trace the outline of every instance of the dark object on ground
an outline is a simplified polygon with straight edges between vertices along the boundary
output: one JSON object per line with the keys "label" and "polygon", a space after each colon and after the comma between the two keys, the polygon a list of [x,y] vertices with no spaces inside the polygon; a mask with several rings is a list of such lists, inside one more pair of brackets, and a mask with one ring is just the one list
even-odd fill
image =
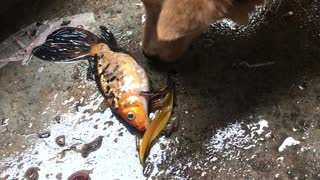
{"label": "dark object on ground", "polygon": [[81,154],[83,158],[89,157],[88,156],[89,154],[94,151],[98,150],[101,146],[103,138],[103,136],[100,136],[96,138],[96,139],[89,143],[83,145],[81,149]]}
{"label": "dark object on ground", "polygon": [[64,20],[61,24],[61,26],[65,26],[70,24],[71,22],[71,20]]}
{"label": "dark object on ground", "polygon": [[38,180],[39,176],[38,171],[41,170],[37,167],[30,167],[25,173],[25,178],[28,180]]}
{"label": "dark object on ground", "polygon": [[61,136],[56,137],[55,141],[57,145],[60,145],[58,146],[63,147],[65,144],[65,136],[63,135],[59,135]]}
{"label": "dark object on ground", "polygon": [[46,138],[50,137],[51,134],[50,131],[44,131],[46,132],[39,133],[38,136],[40,138]]}
{"label": "dark object on ground", "polygon": [[90,171],[86,170],[81,170],[79,171],[78,171],[72,174],[67,180],[91,180],[90,176],[89,175]]}

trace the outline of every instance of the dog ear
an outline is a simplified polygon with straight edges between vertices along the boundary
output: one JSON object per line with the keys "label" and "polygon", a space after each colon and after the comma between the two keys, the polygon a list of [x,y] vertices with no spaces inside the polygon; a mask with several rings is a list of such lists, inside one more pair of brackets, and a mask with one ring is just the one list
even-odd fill
{"label": "dog ear", "polygon": [[166,41],[172,41],[186,36],[193,35],[197,35],[207,30],[208,26],[213,22],[223,16],[227,12],[227,8],[232,4],[227,0],[166,0],[163,5],[160,14],[158,21],[157,28],[157,33],[159,40]]}

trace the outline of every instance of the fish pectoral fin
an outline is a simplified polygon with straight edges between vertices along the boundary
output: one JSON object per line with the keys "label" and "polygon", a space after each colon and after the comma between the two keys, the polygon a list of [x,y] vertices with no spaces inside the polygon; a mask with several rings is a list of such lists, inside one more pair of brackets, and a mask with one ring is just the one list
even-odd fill
{"label": "fish pectoral fin", "polygon": [[87,57],[87,59],[89,63],[89,65],[87,69],[87,80],[90,81],[95,81],[95,69],[96,57],[92,56],[88,56],[90,57]]}
{"label": "fish pectoral fin", "polygon": [[92,69],[89,67],[88,66],[87,72],[86,76],[87,74],[87,80],[90,81],[95,81],[95,76]]}
{"label": "fish pectoral fin", "polygon": [[109,108],[110,108],[109,103],[107,100],[107,99],[104,98],[102,102],[100,104],[98,108],[99,111],[103,113],[103,111],[104,113],[106,109]]}
{"label": "fish pectoral fin", "polygon": [[150,112],[152,112],[158,110],[164,110],[166,108],[170,108],[172,110],[173,105],[171,101],[171,97],[174,97],[174,90],[173,88],[169,89],[168,87],[168,91],[164,91],[166,92],[160,96],[155,96],[154,98],[150,99],[150,105],[149,103]]}
{"label": "fish pectoral fin", "polygon": [[168,85],[164,88],[159,89],[161,90],[153,91],[142,91],[141,90],[140,95],[152,98],[163,97],[167,94],[173,89],[174,89],[174,83],[173,81],[169,79],[168,81]]}
{"label": "fish pectoral fin", "polygon": [[174,85],[173,83],[169,83],[168,86],[157,91],[140,92],[140,95],[144,96],[149,97],[149,102],[150,110],[153,111],[162,107],[165,106],[166,102],[167,102],[167,98],[168,94],[172,93],[173,95],[174,89]]}

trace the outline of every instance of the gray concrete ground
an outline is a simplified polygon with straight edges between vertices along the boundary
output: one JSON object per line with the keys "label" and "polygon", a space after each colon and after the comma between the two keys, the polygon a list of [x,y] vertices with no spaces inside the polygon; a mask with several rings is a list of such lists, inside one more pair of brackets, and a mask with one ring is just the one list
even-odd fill
{"label": "gray concrete ground", "polygon": [[[222,21],[215,24],[193,44],[181,61],[173,64],[165,64],[149,63],[140,53],[143,8],[138,0],[109,1],[105,0],[93,1],[89,0],[73,1],[27,0],[14,7],[15,11],[2,12],[2,20],[4,24],[0,38],[4,38],[22,26],[43,19],[48,19],[86,12],[94,12],[98,24],[107,25],[115,30],[121,45],[135,56],[137,60],[146,70],[155,90],[166,84],[167,71],[176,83],[176,98],[174,112],[172,121],[178,124],[177,130],[169,137],[162,138],[154,147],[160,147],[161,151],[151,153],[147,162],[152,179],[269,179],[320,179],[320,142],[318,138],[320,134],[320,72],[320,3],[316,0],[283,0],[267,7],[257,9],[256,13],[252,16],[248,26],[237,26],[228,21]],[[39,153],[32,150],[40,141],[50,144],[54,135],[59,134],[59,128],[50,129],[57,116],[69,113],[76,113],[75,106],[81,102],[81,96],[88,100],[97,90],[93,82],[87,81],[85,77],[87,65],[85,61],[72,64],[53,64],[34,58],[27,67],[18,62],[9,64],[0,70],[0,117],[2,121],[0,141],[1,162],[0,179],[21,179],[27,167],[26,154]],[[109,156],[118,156],[115,161],[108,159],[103,163],[121,167],[127,166],[125,159],[137,159],[137,152],[124,153],[116,146],[127,148],[127,144],[134,144],[134,132],[124,129],[124,124],[115,125],[115,129],[106,133],[101,148],[94,151],[91,155],[103,154],[102,148],[116,150]],[[106,170],[104,175],[116,179],[145,178],[149,173],[142,170],[137,160],[133,160],[134,167],[126,167],[129,175],[124,172]],[[33,166],[39,166],[41,171],[50,172],[44,176],[49,179],[60,178],[55,174],[62,173],[65,180],[71,172],[51,172],[46,162],[39,161]],[[49,140],[39,139],[36,135],[47,130],[53,132]],[[106,127],[107,122],[119,122],[113,116],[103,120],[102,124]],[[79,123],[94,121],[86,116],[79,118]],[[66,166],[76,166],[79,170],[88,168],[74,162]],[[99,107],[102,114],[107,111],[103,102]],[[92,177],[104,177],[96,175],[99,167],[93,169]],[[85,101],[80,107],[90,104],[90,101]],[[122,142],[121,135],[130,140]],[[95,162],[95,156],[89,156],[91,161]],[[56,159],[53,163],[63,167]],[[118,140],[108,141],[110,136]],[[94,131],[100,128],[90,128]]]}

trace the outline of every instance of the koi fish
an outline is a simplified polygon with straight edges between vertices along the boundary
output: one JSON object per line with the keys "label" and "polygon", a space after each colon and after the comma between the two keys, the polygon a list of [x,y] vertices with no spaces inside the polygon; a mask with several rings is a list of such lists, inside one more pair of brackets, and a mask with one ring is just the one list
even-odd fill
{"label": "koi fish", "polygon": [[36,47],[33,51],[33,55],[43,60],[57,62],[68,62],[75,61],[80,59],[87,58],[96,80],[99,90],[106,99],[112,110],[128,123],[142,133],[147,128],[150,121],[148,115],[149,101],[155,94],[159,95],[165,93],[165,91],[159,91],[156,93],[151,93],[150,88],[149,81],[143,68],[137,64],[134,58],[127,53],[120,49],[114,36],[106,27],[102,26],[100,28],[102,33],[101,37],[99,37],[87,30],[71,27],[64,27],[55,31],[47,37],[46,42],[40,46]]}

